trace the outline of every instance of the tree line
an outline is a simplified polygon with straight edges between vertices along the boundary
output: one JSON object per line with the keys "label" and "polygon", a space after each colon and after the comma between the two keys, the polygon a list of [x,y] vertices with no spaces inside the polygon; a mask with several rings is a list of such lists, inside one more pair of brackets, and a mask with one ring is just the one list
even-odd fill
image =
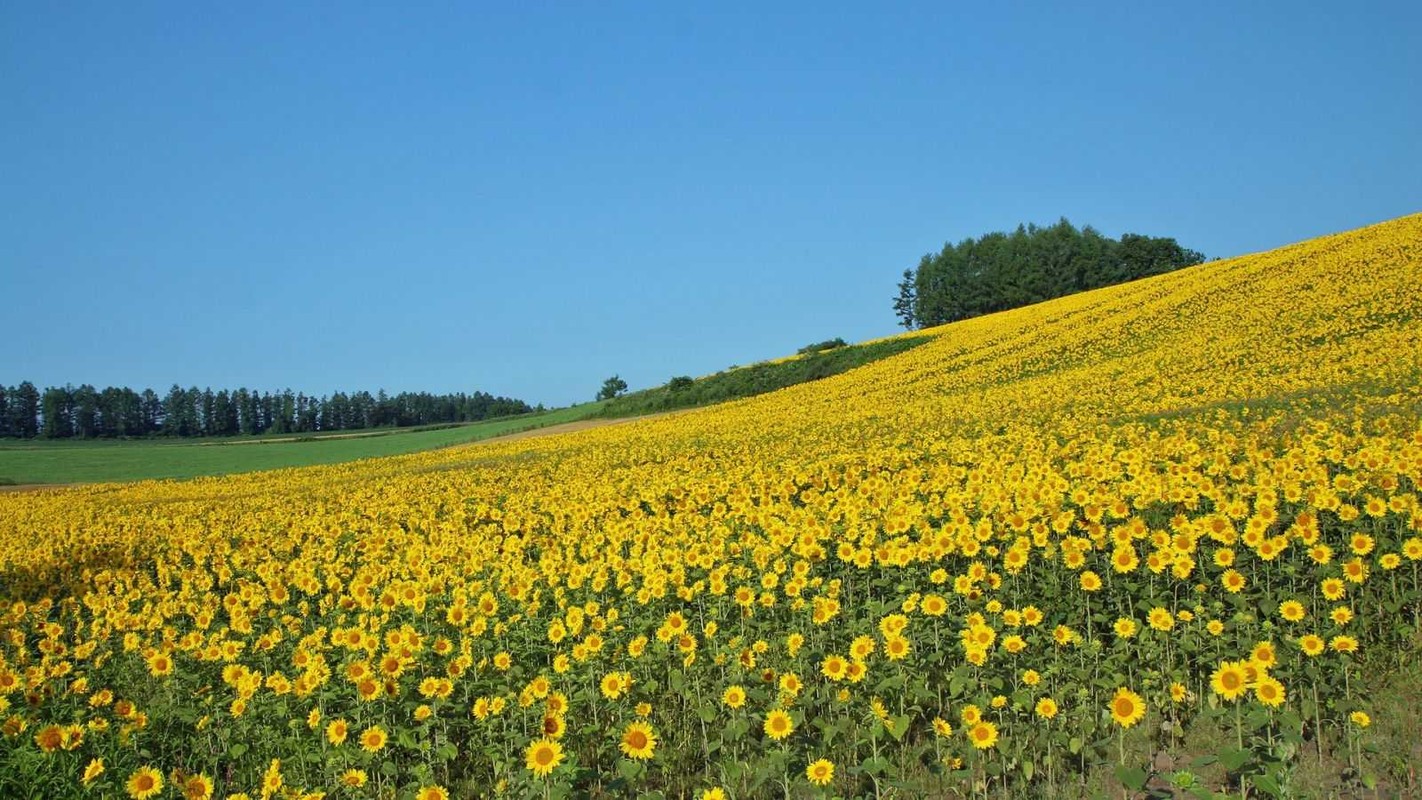
{"label": "tree line", "polygon": [[90,385],[49,387],[41,391],[28,380],[16,386],[0,385],[0,437],[65,439],[69,438],[194,437],[298,433],[464,422],[529,412],[535,410],[523,401],[480,392],[436,395],[431,393],[337,392],[325,397],[287,391],[271,393],[240,388],[235,391],[172,387],[162,397],[150,388],[137,392],[127,387],[110,387],[100,390]]}
{"label": "tree line", "polygon": [[1180,246],[1175,239],[1126,233],[1119,240],[1104,236],[1090,226],[1078,229],[1064,218],[1052,226],[1020,225],[1012,233],[996,232],[945,245],[941,251],[924,255],[916,268],[905,270],[893,306],[900,324],[909,329],[934,326],[1175,270],[1203,262],[1203,254]]}

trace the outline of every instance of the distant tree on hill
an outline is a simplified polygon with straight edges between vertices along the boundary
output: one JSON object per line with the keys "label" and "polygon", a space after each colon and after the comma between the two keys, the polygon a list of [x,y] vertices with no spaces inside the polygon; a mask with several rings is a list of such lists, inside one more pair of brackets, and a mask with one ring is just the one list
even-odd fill
{"label": "distant tree on hill", "polygon": [[1063,218],[1052,226],[1020,225],[1013,233],[995,232],[945,245],[940,252],[924,255],[915,269],[905,270],[893,307],[900,324],[907,328],[928,327],[1027,305],[1078,292],[1146,277],[1201,263],[1205,256],[1178,244],[1175,239],[1125,233],[1119,241],[1106,237],[1089,226],[1079,229]]}
{"label": "distant tree on hill", "polygon": [[600,401],[615,398],[626,392],[628,388],[628,384],[618,376],[614,375],[606,380],[596,396],[596,400]]}
{"label": "distant tree on hill", "polygon": [[899,320],[899,324],[908,329],[915,328],[916,288],[916,282],[914,270],[906,268],[903,273],[903,277],[898,286],[898,293],[894,300],[894,311]]}

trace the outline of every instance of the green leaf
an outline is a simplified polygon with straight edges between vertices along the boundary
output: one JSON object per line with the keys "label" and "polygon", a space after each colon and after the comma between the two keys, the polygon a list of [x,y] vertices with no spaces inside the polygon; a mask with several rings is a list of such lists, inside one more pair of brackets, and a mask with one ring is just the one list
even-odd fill
{"label": "green leaf", "polygon": [[1068,743],[1068,749],[1072,754],[1076,754],[1080,752],[1083,743],[1081,737],[1072,737]]}
{"label": "green leaf", "polygon": [[1281,797],[1282,793],[1281,788],[1273,776],[1267,774],[1259,774],[1251,776],[1251,781],[1254,786],[1262,792],[1272,797]]}
{"label": "green leaf", "polygon": [[233,759],[239,758],[248,751],[249,747],[246,743],[238,742],[232,744],[228,749],[228,756]]}
{"label": "green leaf", "polygon": [[709,705],[704,705],[698,709],[697,713],[701,720],[708,723],[712,722],[716,718],[717,713],[715,708]]}
{"label": "green leaf", "polygon": [[1034,763],[1030,760],[1025,760],[1021,766],[1022,772],[1025,780],[1031,781],[1035,770]]}
{"label": "green leaf", "polygon": [[909,716],[905,715],[901,715],[892,718],[891,721],[890,733],[896,741],[901,741],[909,729],[911,720]]}
{"label": "green leaf", "polygon": [[628,781],[632,781],[639,777],[642,771],[642,766],[638,763],[626,758],[620,758],[616,763],[616,770],[619,775]]}
{"label": "green leaf", "polygon": [[1118,766],[1115,771],[1116,778],[1124,785],[1134,791],[1138,791],[1144,788],[1148,775],[1145,770],[1135,766],[1128,766],[1123,764]]}
{"label": "green leaf", "polygon": [[863,761],[860,766],[862,771],[871,775],[878,775],[883,773],[889,769],[890,765],[887,758],[881,757],[871,757]]}
{"label": "green leaf", "polygon": [[440,760],[445,761],[452,760],[458,756],[458,747],[452,743],[447,742],[436,749],[435,754]]}
{"label": "green leaf", "polygon": [[1219,752],[1219,761],[1226,769],[1232,772],[1236,772],[1242,767],[1252,760],[1252,753],[1246,749],[1229,748]]}

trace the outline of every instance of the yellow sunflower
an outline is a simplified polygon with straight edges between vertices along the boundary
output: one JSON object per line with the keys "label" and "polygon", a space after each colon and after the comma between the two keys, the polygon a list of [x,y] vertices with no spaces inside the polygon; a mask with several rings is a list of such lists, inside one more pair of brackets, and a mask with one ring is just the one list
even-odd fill
{"label": "yellow sunflower", "polygon": [[1211,686],[1214,692],[1225,700],[1235,700],[1245,693],[1248,687],[1247,674],[1241,662],[1225,661],[1214,672],[1211,677]]}
{"label": "yellow sunflower", "polygon": [[132,773],[126,782],[125,787],[129,797],[135,800],[143,800],[156,796],[162,792],[164,783],[161,773],[149,766],[144,766]]}
{"label": "yellow sunflower", "polygon": [[1117,690],[1111,701],[1110,710],[1112,720],[1124,728],[1130,728],[1145,716],[1145,704],[1142,697],[1129,689],[1122,687]]}
{"label": "yellow sunflower", "polygon": [[819,786],[826,786],[833,780],[834,770],[833,764],[829,761],[825,759],[820,759],[809,764],[806,769],[806,775],[808,780],[813,784]]}
{"label": "yellow sunflower", "polygon": [[764,733],[773,740],[779,741],[788,738],[794,730],[794,723],[792,718],[784,711],[780,709],[773,709],[766,716],[763,726]]}
{"label": "yellow sunflower", "polygon": [[978,749],[987,749],[992,747],[998,742],[998,729],[993,723],[985,721],[978,721],[968,731],[969,738],[973,746]]}
{"label": "yellow sunflower", "polygon": [[630,758],[637,759],[649,759],[653,757],[657,742],[655,731],[647,722],[637,721],[629,724],[623,732],[619,746],[622,752]]}
{"label": "yellow sunflower", "polygon": [[1262,704],[1272,707],[1280,707],[1286,699],[1286,691],[1284,686],[1279,680],[1267,675],[1260,678],[1254,687],[1254,695]]}
{"label": "yellow sunflower", "polygon": [[563,759],[563,752],[560,744],[556,741],[547,738],[531,742],[525,753],[526,768],[536,775],[542,777],[549,775]]}

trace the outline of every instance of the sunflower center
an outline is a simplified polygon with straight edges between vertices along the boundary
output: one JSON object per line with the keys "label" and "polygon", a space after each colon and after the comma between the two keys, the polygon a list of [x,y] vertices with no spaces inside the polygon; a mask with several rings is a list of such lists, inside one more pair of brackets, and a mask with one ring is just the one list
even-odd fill
{"label": "sunflower center", "polygon": [[535,762],[541,766],[546,766],[552,763],[554,756],[552,748],[548,747],[543,747],[535,751],[534,758]]}
{"label": "sunflower center", "polygon": [[1117,715],[1121,717],[1128,717],[1132,715],[1134,711],[1134,702],[1130,698],[1122,697],[1115,700],[1115,710]]}
{"label": "sunflower center", "polygon": [[1221,676],[1221,684],[1225,689],[1233,691],[1239,687],[1240,681],[1239,677],[1233,673],[1226,673]]}
{"label": "sunflower center", "polygon": [[627,742],[630,747],[634,749],[640,749],[645,748],[648,743],[648,738],[642,731],[634,730],[627,735]]}

